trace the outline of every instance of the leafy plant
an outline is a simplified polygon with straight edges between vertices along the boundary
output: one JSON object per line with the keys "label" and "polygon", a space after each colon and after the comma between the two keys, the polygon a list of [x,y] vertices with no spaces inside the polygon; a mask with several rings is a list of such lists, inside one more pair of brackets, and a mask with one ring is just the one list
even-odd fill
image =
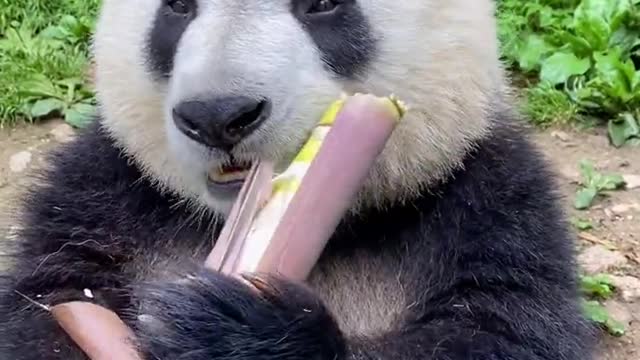
{"label": "leafy plant", "polygon": [[579,230],[583,231],[593,229],[594,226],[592,222],[586,219],[578,218],[572,218],[571,221],[572,225],[578,229]]}
{"label": "leafy plant", "polygon": [[615,319],[608,313],[606,309],[598,300],[605,300],[614,296],[615,288],[607,274],[599,274],[592,276],[581,276],[581,288],[582,292],[585,297],[582,301],[582,308],[586,318],[600,326],[613,336],[621,336],[625,334],[626,329],[624,325]]}
{"label": "leafy plant", "polygon": [[590,297],[596,297],[602,299],[608,299],[613,296],[615,287],[612,282],[610,278],[607,274],[600,274],[592,276],[581,276],[581,289],[584,295]]}
{"label": "leafy plant", "polygon": [[[499,32],[503,57],[515,69],[534,79],[532,85],[537,91],[529,93],[529,102],[535,103],[524,108],[532,107],[538,111],[528,111],[534,122],[543,124],[568,116],[571,121],[579,121],[589,118],[600,118],[608,123],[609,137],[613,145],[618,147],[627,144],[640,144],[640,28],[640,1],[636,0],[533,0],[524,3],[518,0],[503,0],[498,3]],[[540,111],[540,100],[544,94],[554,99],[554,103],[563,104],[558,100],[560,93],[575,107],[575,111],[567,112],[564,104],[556,110],[552,107],[545,107]]]}
{"label": "leafy plant", "polygon": [[54,114],[59,116],[63,116],[68,123],[76,127],[83,127],[95,116],[95,108],[93,102],[93,94],[84,89],[82,80],[73,78],[56,81],[52,81],[44,76],[35,76],[30,80],[23,84],[24,89],[19,93],[24,97],[28,110],[24,112],[31,118],[37,118],[46,117]]}
{"label": "leafy plant", "polygon": [[611,174],[605,175],[600,173],[595,170],[593,163],[587,160],[582,160],[579,166],[582,177],[581,188],[577,191],[574,203],[574,207],[579,210],[583,210],[589,208],[597,196],[605,196],[607,191],[617,190],[623,187],[625,184],[624,178],[618,174]]}
{"label": "leafy plant", "polygon": [[626,331],[626,327],[621,323],[611,317],[604,306],[597,301],[593,300],[582,300],[582,309],[584,314],[587,319],[599,325],[610,334],[617,337],[623,336]]}
{"label": "leafy plant", "polygon": [[67,42],[72,45],[86,45],[90,43],[90,37],[92,33],[92,23],[87,21],[83,21],[73,16],[65,15],[61,20],[59,24],[49,26],[42,31],[41,36],[43,36],[50,39]]}
{"label": "leafy plant", "polygon": [[4,95],[0,99],[0,126],[21,119],[33,121],[45,116],[56,115],[62,116],[73,125],[79,126],[86,122],[89,113],[93,112],[93,99],[84,75],[88,62],[89,46],[99,0],[32,0],[25,2],[17,2],[10,0],[0,0],[0,92]]}

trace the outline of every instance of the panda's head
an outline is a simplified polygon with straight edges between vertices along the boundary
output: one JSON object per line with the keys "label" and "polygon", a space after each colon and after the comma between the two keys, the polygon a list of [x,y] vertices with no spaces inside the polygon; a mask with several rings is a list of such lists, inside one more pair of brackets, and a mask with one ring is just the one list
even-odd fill
{"label": "panda's head", "polygon": [[455,168],[477,139],[485,135],[489,127],[489,108],[504,85],[498,55],[492,0],[104,0],[94,44],[98,94],[104,116],[103,125],[158,185],[221,212],[227,211],[252,160],[259,158],[275,161],[281,169],[290,161],[328,105],[343,93],[370,92],[379,95],[396,94],[412,108],[409,115],[395,133],[373,170],[358,203],[379,206],[408,199]]}

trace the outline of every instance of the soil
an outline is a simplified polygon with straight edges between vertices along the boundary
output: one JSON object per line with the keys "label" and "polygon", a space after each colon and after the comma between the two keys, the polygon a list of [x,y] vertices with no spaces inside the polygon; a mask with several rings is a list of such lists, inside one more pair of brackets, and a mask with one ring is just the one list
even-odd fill
{"label": "soil", "polygon": [[[534,140],[546,155],[559,175],[560,190],[565,197],[566,208],[572,217],[588,218],[594,225],[594,229],[583,232],[576,231],[578,247],[581,251],[598,246],[623,255],[607,272],[614,275],[640,277],[640,201],[640,187],[611,192],[605,197],[598,197],[593,207],[586,211],[578,211],[573,208],[573,202],[580,178],[578,166],[581,159],[593,160],[599,172],[640,175],[640,148],[627,148],[617,149],[610,146],[603,130],[575,131],[570,129],[535,130]],[[53,134],[66,126],[58,120],[35,125],[19,125],[11,129],[0,129],[0,255],[5,241],[11,241],[10,231],[15,200],[28,185],[29,173],[43,164],[42,155],[62,141]],[[626,334],[617,338],[603,333],[598,360],[635,360],[640,358],[640,295],[634,299],[624,298],[619,294],[609,302],[616,307],[615,316],[627,324]],[[21,151],[31,152],[31,161],[23,172],[11,171],[10,158]]]}

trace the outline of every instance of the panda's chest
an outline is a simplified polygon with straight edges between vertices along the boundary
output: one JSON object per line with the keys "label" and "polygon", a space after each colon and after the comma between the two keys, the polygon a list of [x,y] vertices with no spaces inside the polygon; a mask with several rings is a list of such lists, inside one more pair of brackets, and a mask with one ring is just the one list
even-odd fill
{"label": "panda's chest", "polygon": [[347,257],[331,258],[324,259],[314,270],[309,279],[309,283],[314,289],[334,316],[342,330],[348,335],[354,336],[363,335],[371,336],[389,331],[398,326],[409,304],[407,296],[408,292],[403,285],[403,278],[407,275],[400,260],[387,254],[374,255],[365,251],[361,251]]}
{"label": "panda's chest", "polygon": [[[394,329],[402,320],[402,316],[409,305],[408,296],[410,292],[403,286],[404,278],[408,275],[401,258],[389,253],[374,254],[365,250],[355,251],[348,256],[325,256],[313,270],[308,280],[309,284],[334,316],[342,330],[349,335],[373,335]],[[208,241],[194,242],[187,239],[174,239],[169,246],[158,247],[151,252],[140,254],[132,270],[138,281],[179,281],[188,274],[197,270],[205,260],[212,247],[212,243]]]}

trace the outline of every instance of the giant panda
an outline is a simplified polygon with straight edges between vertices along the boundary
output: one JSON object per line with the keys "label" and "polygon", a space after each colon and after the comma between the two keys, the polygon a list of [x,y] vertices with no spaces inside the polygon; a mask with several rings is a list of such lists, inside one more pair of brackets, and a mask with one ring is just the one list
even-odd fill
{"label": "giant panda", "polygon": [[[10,360],[87,358],[37,303],[52,305],[74,300],[91,301],[114,310],[134,330],[136,344],[144,360],[304,360],[420,360],[590,360],[595,333],[581,315],[572,241],[548,165],[531,143],[512,105],[512,93],[499,58],[493,0],[104,0],[93,43],[100,117],[90,126],[53,153],[25,197],[16,220],[19,227],[8,273],[2,277],[0,308],[0,358]],[[287,165],[327,106],[343,93],[397,94],[411,109],[388,143],[308,280],[302,283],[271,276],[245,275],[251,281],[260,279],[262,292],[254,292],[245,283],[201,267],[253,160],[274,160],[279,172]]]}

